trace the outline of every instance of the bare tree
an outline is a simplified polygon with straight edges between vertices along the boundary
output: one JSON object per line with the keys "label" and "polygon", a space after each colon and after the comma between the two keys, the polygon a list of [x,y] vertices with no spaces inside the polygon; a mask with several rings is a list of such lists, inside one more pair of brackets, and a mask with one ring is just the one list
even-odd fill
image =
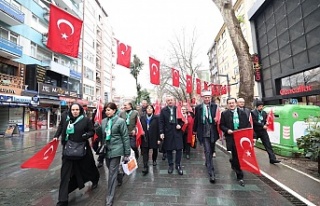
{"label": "bare tree", "polygon": [[249,51],[249,47],[243,35],[240,25],[239,21],[235,15],[235,12],[233,8],[231,0],[212,0],[218,8],[223,18],[225,24],[229,32],[230,38],[234,47],[238,60],[240,80],[239,97],[244,98],[246,103],[246,107],[252,107],[252,104],[254,96],[254,75],[252,63],[251,58]]}
{"label": "bare tree", "polygon": [[[167,63],[162,64],[161,73],[161,85],[159,89],[162,94],[166,93],[170,94],[179,100],[184,101],[188,99],[192,99],[195,94],[186,94],[186,74],[190,75],[192,78],[192,86],[194,84],[196,73],[202,65],[201,63],[197,62],[198,51],[197,50],[197,42],[196,29],[194,28],[190,39],[185,38],[187,37],[185,29],[182,29],[181,35],[175,35],[172,41],[169,41],[170,47],[168,51],[169,57],[168,61],[162,61]],[[180,87],[178,88],[172,86],[171,68],[179,69],[180,79]]]}

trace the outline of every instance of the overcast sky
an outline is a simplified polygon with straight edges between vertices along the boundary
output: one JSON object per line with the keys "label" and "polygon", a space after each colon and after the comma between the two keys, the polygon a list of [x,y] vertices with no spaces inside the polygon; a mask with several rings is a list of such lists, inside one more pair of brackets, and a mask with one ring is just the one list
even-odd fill
{"label": "overcast sky", "polygon": [[[210,47],[213,43],[215,37],[222,25],[222,18],[214,3],[210,0],[101,0],[103,6],[109,17],[110,22],[114,30],[115,37],[124,43],[132,46],[132,55],[135,54],[145,63],[144,70],[140,77],[141,83],[143,88],[153,88],[149,81],[149,69],[148,58],[151,56],[160,61],[165,59],[168,52],[169,42],[176,35],[180,35],[182,29],[186,29],[186,33],[191,39],[192,31],[196,29],[197,42],[199,53],[199,57],[204,69],[208,69],[209,66],[207,53]],[[126,96],[135,96],[135,85],[133,79],[130,81],[126,80],[132,78],[129,73],[130,70],[117,65],[115,72],[116,80],[114,85],[118,94]]]}

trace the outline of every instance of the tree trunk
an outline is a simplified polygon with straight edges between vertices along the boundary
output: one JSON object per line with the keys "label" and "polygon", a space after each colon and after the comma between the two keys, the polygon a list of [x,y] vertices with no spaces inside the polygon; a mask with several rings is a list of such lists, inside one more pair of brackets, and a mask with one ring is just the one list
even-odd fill
{"label": "tree trunk", "polygon": [[225,24],[227,28],[238,59],[239,70],[240,80],[240,84],[238,96],[244,98],[246,105],[246,107],[252,108],[252,104],[254,96],[254,75],[252,63],[248,45],[245,39],[241,30],[240,24],[238,20],[235,15],[234,9],[233,9],[231,0],[212,0],[218,8],[223,18]]}

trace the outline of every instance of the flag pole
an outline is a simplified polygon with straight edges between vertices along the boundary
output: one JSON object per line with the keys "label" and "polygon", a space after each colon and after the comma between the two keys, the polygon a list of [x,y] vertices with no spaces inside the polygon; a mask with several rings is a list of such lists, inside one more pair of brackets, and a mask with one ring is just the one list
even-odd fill
{"label": "flag pole", "polygon": [[85,15],[85,0],[83,0],[82,3],[83,3],[82,8],[83,9],[82,14],[83,14],[82,17],[83,24],[82,29],[82,46],[81,53],[82,51],[81,60],[81,66],[82,76],[81,83],[81,87],[82,99],[83,97],[83,93],[84,87],[83,82],[84,84],[84,31],[85,23],[84,25]]}

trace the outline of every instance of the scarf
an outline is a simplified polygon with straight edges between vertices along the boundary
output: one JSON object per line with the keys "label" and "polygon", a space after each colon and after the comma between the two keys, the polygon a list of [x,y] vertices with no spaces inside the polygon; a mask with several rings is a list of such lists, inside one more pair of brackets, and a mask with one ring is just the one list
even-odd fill
{"label": "scarf", "polygon": [[238,114],[237,109],[236,109],[232,111],[233,113],[233,122],[234,130],[240,129],[239,128],[239,118]]}
{"label": "scarf", "polygon": [[[212,119],[211,112],[209,106],[208,104],[208,106],[204,104],[203,105],[202,119],[202,123],[205,124],[206,122],[206,118],[208,118],[208,122],[211,124],[212,124]],[[208,117],[207,116],[208,114]]]}
{"label": "scarf", "polygon": [[149,129],[149,127],[151,119],[153,115],[148,116],[147,114],[146,118],[147,128],[148,131]]}
{"label": "scarf", "polygon": [[130,112],[126,112],[126,124],[129,125],[130,123],[130,118],[132,111],[131,109]]}
{"label": "scarf", "polygon": [[258,122],[261,123],[262,123],[263,119],[262,112],[257,110],[258,114]]}
{"label": "scarf", "polygon": [[[76,122],[71,123],[71,121],[69,121],[66,131],[66,136],[65,140],[68,141],[69,135],[70,134],[74,134],[74,125],[84,118],[84,115],[81,115],[77,117],[75,121]],[[70,118],[68,115],[69,119],[70,119]]]}
{"label": "scarf", "polygon": [[111,139],[111,130],[113,121],[116,116],[117,115],[112,116],[114,117],[108,118],[107,127],[105,128],[106,138],[107,141]]}

